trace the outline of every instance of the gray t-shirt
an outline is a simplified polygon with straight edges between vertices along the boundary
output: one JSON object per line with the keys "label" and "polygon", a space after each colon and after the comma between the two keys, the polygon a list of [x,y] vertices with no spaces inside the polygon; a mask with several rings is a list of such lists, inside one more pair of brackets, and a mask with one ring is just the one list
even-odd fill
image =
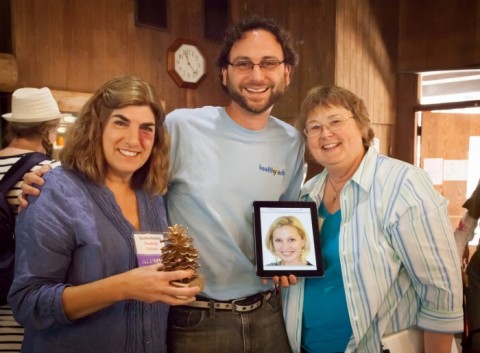
{"label": "gray t-shirt", "polygon": [[172,177],[167,194],[167,204],[169,223],[187,225],[195,245],[199,250],[200,271],[204,274],[206,282],[204,296],[219,300],[227,300],[248,296],[270,288],[271,284],[265,287],[255,273],[254,241],[252,223],[252,203],[256,200],[298,200],[301,186],[304,176],[304,143],[300,134],[293,126],[271,116],[265,128],[258,131],[248,130],[237,124],[229,117],[224,108],[208,106],[196,109],[178,109],[167,115],[166,124],[172,139],[171,161]]}

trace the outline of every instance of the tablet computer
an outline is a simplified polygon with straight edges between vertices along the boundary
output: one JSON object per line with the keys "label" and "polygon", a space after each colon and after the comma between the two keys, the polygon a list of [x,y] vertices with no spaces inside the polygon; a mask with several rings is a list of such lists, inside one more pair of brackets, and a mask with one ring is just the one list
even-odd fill
{"label": "tablet computer", "polygon": [[312,202],[294,201],[254,201],[253,206],[253,222],[255,241],[256,269],[257,276],[266,278],[293,274],[298,277],[322,277],[324,272],[321,248],[319,221],[316,204]]}

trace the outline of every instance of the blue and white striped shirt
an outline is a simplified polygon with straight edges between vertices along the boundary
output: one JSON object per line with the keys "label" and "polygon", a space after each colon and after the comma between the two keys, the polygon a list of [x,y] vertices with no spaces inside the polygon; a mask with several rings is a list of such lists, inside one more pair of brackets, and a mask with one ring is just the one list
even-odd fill
{"label": "blue and white striped shirt", "polygon": [[[8,305],[2,305],[0,308],[0,352],[10,352],[12,353],[21,351],[21,345],[23,340],[24,330],[14,319],[11,309]],[[19,203],[18,196],[21,192],[21,184],[23,181],[23,177],[7,192],[6,197],[8,204],[9,204],[14,215],[17,214]],[[0,182],[8,171],[25,153],[9,156],[4,156],[0,157]],[[52,164],[55,166],[60,163],[52,160],[44,160],[30,170],[34,171],[45,164]]]}
{"label": "blue and white striped shirt", "polygon": [[[7,192],[6,197],[8,203],[12,208],[12,212],[17,216],[19,204],[18,197],[21,192],[21,185],[23,181],[23,177]],[[2,180],[4,176],[17,161],[27,153],[21,153],[10,156],[6,156],[0,157],[0,180]],[[52,168],[53,168],[61,164],[59,161],[51,160],[47,159],[39,163],[30,170],[32,171],[37,170],[42,166],[46,164],[50,164]]]}
{"label": "blue and white striped shirt", "polygon": [[[342,215],[339,248],[342,272],[353,335],[345,352],[381,352],[381,337],[414,325],[430,331],[451,333],[463,331],[462,285],[459,261],[447,208],[447,200],[435,191],[425,171],[406,163],[380,155],[370,147],[358,169],[341,191],[340,202]],[[284,291],[284,314],[293,352],[300,352],[304,281],[300,280],[298,284]],[[312,200],[320,205],[328,172],[326,170],[305,184],[302,192],[301,200]]]}

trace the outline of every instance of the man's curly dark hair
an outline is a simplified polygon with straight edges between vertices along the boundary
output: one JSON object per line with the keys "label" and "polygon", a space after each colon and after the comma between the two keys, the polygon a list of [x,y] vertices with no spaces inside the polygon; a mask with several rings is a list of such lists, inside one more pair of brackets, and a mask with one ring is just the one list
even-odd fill
{"label": "man's curly dark hair", "polygon": [[241,39],[245,33],[253,30],[260,29],[267,31],[273,34],[282,48],[284,57],[284,63],[293,67],[298,63],[298,55],[293,47],[290,33],[279,27],[273,20],[254,15],[246,18],[240,21],[228,29],[227,30],[223,41],[223,45],[216,62],[217,66],[221,69],[226,68],[229,63],[229,54],[234,43]]}

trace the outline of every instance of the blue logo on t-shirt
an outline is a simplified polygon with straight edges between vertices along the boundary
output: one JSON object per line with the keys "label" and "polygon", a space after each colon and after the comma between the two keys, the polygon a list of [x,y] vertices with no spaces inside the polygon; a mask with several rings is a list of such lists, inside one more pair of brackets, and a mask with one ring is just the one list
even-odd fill
{"label": "blue logo on t-shirt", "polygon": [[285,174],[285,170],[280,170],[277,168],[269,167],[271,166],[265,167],[260,164],[259,166],[259,170],[265,172],[273,174],[274,176],[278,175],[280,176],[284,176]]}

